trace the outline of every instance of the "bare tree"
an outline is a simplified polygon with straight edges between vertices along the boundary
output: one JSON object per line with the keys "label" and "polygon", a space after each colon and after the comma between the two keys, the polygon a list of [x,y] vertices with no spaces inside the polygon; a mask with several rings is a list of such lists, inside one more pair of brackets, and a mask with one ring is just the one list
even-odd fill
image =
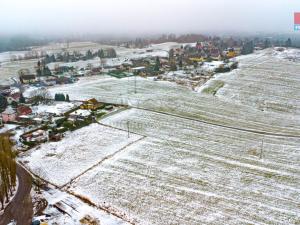
{"label": "bare tree", "polygon": [[51,101],[51,95],[49,91],[45,88],[41,88],[34,90],[31,92],[29,98],[30,96],[31,101],[33,101],[35,103],[49,103],[47,102]]}

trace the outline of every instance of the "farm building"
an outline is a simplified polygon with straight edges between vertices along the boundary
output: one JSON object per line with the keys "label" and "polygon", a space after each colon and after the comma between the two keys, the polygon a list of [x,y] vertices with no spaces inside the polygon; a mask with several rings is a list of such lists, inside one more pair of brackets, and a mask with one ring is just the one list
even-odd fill
{"label": "farm building", "polygon": [[99,102],[94,98],[93,98],[91,99],[90,99],[86,101],[84,101],[84,102],[80,107],[81,109],[92,110],[96,110],[100,108],[101,107],[103,107],[103,104]]}

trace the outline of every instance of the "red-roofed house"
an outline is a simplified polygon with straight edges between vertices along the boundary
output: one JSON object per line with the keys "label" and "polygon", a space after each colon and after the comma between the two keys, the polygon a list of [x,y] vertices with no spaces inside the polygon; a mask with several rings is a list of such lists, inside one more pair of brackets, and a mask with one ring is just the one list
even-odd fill
{"label": "red-roofed house", "polygon": [[23,105],[19,105],[17,108],[17,110],[18,116],[31,114],[32,112],[31,108],[29,106]]}
{"label": "red-roofed house", "polygon": [[2,113],[2,119],[4,123],[12,121],[15,121],[17,117],[17,114],[15,110],[10,107],[9,107],[3,112]]}

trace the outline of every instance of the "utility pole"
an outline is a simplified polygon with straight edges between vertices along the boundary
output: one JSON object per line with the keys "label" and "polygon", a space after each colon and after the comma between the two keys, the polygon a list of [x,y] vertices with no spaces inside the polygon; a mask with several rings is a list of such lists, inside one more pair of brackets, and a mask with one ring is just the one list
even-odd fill
{"label": "utility pole", "polygon": [[128,139],[130,136],[129,125],[129,121],[127,121],[127,125],[128,135]]}
{"label": "utility pole", "polygon": [[135,90],[134,91],[135,95],[137,93],[136,86],[137,81],[136,78],[137,74],[135,73],[134,87]]}
{"label": "utility pole", "polygon": [[263,155],[264,141],[263,139],[261,145],[260,159],[262,159]]}

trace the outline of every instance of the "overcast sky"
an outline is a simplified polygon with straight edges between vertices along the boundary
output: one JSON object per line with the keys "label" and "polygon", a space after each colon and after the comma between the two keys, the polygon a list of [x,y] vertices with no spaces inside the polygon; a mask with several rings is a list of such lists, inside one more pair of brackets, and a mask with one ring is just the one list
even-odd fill
{"label": "overcast sky", "polygon": [[164,33],[173,32],[175,33],[212,31],[221,32],[289,32],[293,32],[293,13],[300,10],[300,0],[0,0],[0,33],[26,33],[49,34],[79,34],[84,33],[101,34]]}

